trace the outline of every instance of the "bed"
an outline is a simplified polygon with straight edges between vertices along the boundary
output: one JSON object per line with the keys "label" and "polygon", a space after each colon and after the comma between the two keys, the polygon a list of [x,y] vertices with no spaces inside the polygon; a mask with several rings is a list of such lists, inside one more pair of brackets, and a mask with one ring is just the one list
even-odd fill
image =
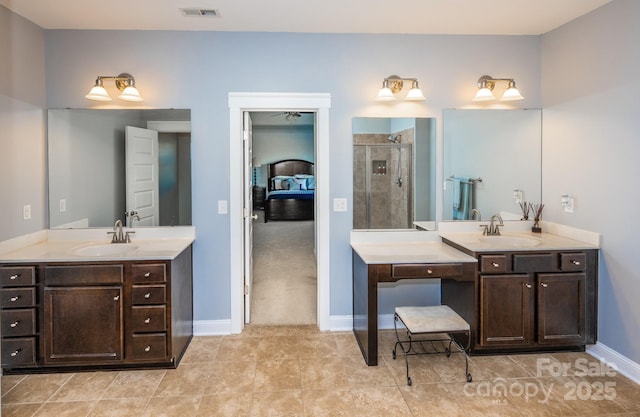
{"label": "bed", "polygon": [[312,162],[296,159],[290,159],[268,164],[267,197],[265,201],[265,222],[279,220],[314,220],[315,185],[314,166]]}

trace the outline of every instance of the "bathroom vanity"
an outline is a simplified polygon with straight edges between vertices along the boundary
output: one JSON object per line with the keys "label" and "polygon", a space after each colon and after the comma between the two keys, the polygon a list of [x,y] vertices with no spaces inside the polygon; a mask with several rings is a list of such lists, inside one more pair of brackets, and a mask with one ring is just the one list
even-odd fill
{"label": "bathroom vanity", "polygon": [[[514,222],[518,230],[498,236],[483,236],[475,221],[461,225],[439,225],[440,232],[407,232],[405,240],[397,240],[388,232],[352,232],[351,241],[353,257],[353,330],[367,365],[377,365],[378,345],[378,283],[412,279],[436,278],[441,280],[441,303],[450,306],[471,325],[471,352],[477,354],[531,352],[567,350],[584,350],[586,345],[595,343],[597,336],[597,284],[598,234],[588,232],[581,233],[550,225],[545,226],[559,233],[532,233],[526,231],[527,222]],[[467,344],[467,340],[459,340],[463,346]]]}
{"label": "bathroom vanity", "polygon": [[192,238],[146,239],[136,240],[129,246],[76,238],[70,239],[49,239],[0,255],[0,275],[2,319],[2,369],[6,373],[53,372],[72,370],[115,369],[161,367],[168,368],[177,366],[193,335],[192,280]]}

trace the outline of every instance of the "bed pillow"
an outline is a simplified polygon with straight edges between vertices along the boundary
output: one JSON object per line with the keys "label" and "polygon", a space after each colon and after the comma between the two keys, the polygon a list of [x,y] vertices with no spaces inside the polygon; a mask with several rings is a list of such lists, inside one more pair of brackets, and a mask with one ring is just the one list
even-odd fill
{"label": "bed pillow", "polygon": [[272,190],[287,190],[289,189],[289,185],[288,181],[294,177],[286,176],[276,176],[271,178],[272,184]]}
{"label": "bed pillow", "polygon": [[294,178],[299,179],[305,179],[306,181],[305,188],[302,189],[312,190],[315,189],[315,180],[314,175],[310,174],[295,174]]}
{"label": "bed pillow", "polygon": [[300,190],[307,190],[307,179],[303,178],[295,178],[294,180]]}

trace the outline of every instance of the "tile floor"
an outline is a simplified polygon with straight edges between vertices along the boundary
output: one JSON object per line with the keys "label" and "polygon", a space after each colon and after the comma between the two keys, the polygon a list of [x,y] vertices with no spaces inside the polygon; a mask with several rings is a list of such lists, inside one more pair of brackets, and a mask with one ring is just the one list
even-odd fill
{"label": "tile floor", "polygon": [[585,353],[571,353],[472,357],[470,363],[473,383],[465,383],[463,355],[411,357],[412,386],[407,386],[403,357],[392,360],[393,332],[380,333],[381,355],[378,367],[366,367],[352,333],[320,333],[312,326],[249,326],[241,335],[194,338],[177,370],[91,372],[2,377],[2,416],[135,416],[172,417],[209,416],[364,416],[368,417],[385,416],[599,416],[640,417],[640,386],[608,369],[600,369],[598,361]]}

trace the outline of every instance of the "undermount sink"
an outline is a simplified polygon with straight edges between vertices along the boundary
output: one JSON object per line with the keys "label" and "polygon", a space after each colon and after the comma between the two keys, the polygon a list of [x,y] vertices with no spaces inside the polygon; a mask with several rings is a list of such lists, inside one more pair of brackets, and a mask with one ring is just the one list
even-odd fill
{"label": "undermount sink", "polygon": [[478,239],[482,242],[508,247],[533,247],[537,246],[541,244],[541,240],[537,238],[524,236],[500,235],[494,236],[483,236]]}
{"label": "undermount sink", "polygon": [[110,243],[102,243],[100,244],[92,244],[79,247],[71,250],[71,253],[80,256],[111,256],[124,255],[134,251],[139,247],[135,244],[129,243],[118,243],[114,244]]}

